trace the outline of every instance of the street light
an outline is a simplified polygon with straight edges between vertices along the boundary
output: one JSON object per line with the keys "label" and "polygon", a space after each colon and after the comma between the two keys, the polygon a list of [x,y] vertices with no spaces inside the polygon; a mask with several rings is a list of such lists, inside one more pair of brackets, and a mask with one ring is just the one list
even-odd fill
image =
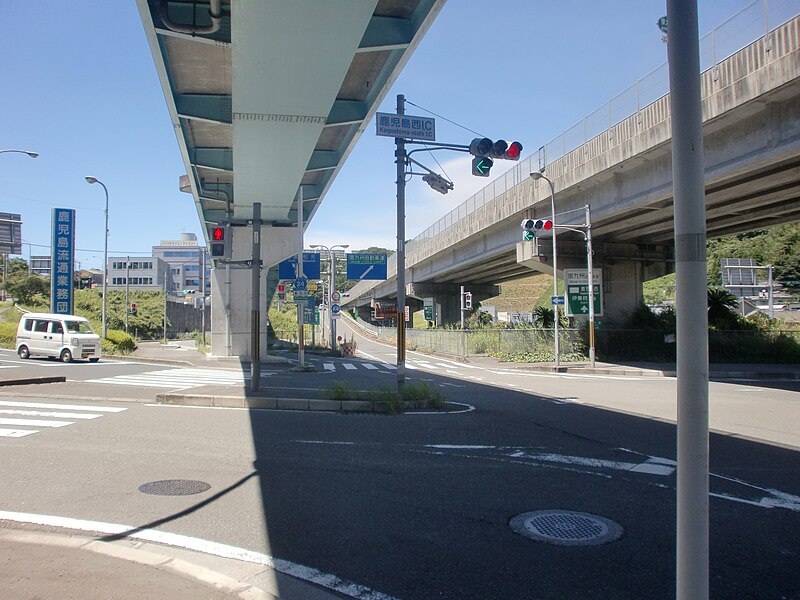
{"label": "street light", "polygon": [[36,158],[40,155],[37,152],[24,150],[10,149],[0,150],[0,153],[19,153],[28,155],[31,158]]}
{"label": "street light", "polygon": [[[38,157],[38,153],[31,151],[20,150],[14,149],[5,149],[0,151],[0,153],[18,153],[27,154],[29,157],[34,158]],[[6,254],[3,263],[3,281],[6,282],[7,280],[8,254]],[[3,295],[3,299],[6,300],[6,292],[4,291]],[[29,261],[30,259],[30,244],[29,246]],[[30,261],[29,263],[29,271],[30,269]]]}
{"label": "street light", "polygon": [[329,254],[330,264],[328,299],[329,327],[330,335],[331,350],[335,352],[336,346],[336,328],[332,310],[331,311],[333,302],[332,298],[335,291],[335,255],[332,250],[337,247],[344,249],[350,248],[348,244],[333,245],[329,247],[319,244],[315,245],[311,245],[310,248],[315,249],[321,248],[327,250]]}
{"label": "street light", "polygon": [[107,266],[108,244],[108,192],[106,186],[94,176],[86,176],[85,179],[90,184],[98,183],[103,187],[105,194],[105,225],[104,248],[103,271],[103,281],[102,292],[103,296],[102,307],[102,337],[107,338],[107,321],[106,317],[107,313]]}
{"label": "street light", "polygon": [[[556,237],[556,218],[554,194],[554,186],[552,181],[542,173],[538,172],[530,172],[530,178],[534,180],[543,179],[548,182],[550,188],[551,202],[552,241],[553,263],[553,293],[554,301],[558,294],[557,250]],[[554,316],[554,341],[555,367],[557,371],[560,365],[559,354],[559,317],[558,304],[553,304]]]}

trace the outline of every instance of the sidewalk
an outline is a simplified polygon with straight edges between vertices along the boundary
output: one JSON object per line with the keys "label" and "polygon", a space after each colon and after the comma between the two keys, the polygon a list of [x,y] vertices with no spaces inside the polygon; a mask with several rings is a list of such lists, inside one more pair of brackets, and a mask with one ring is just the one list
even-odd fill
{"label": "sidewalk", "polygon": [[270,566],[220,557],[139,540],[101,541],[102,536],[48,531],[43,527],[0,520],[0,555],[3,567],[0,571],[0,585],[4,598],[14,599],[61,600],[96,598],[119,600],[340,600],[347,597],[279,572]]}

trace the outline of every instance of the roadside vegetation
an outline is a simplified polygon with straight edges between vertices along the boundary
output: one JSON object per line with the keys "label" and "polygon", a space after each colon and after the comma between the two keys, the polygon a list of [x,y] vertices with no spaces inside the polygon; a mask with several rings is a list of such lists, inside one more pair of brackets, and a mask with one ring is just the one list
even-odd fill
{"label": "roadside vegetation", "polygon": [[406,383],[402,386],[400,393],[387,387],[367,390],[361,390],[348,383],[335,383],[323,389],[327,400],[346,401],[351,400],[371,402],[375,404],[376,411],[391,414],[399,414],[409,409],[430,409],[441,410],[445,408],[446,400],[441,391],[428,385],[426,381],[416,384]]}

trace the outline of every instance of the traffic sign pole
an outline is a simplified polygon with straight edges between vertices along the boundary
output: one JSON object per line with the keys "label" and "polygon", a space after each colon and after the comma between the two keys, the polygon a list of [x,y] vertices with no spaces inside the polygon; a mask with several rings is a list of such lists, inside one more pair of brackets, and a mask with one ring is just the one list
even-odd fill
{"label": "traffic sign pole", "polygon": [[[405,140],[401,137],[395,137],[396,149],[397,223],[397,250],[396,257],[397,279],[397,305],[398,317],[396,317],[397,325],[397,387],[399,392],[404,383],[405,371],[405,320],[399,316],[405,305],[405,173],[406,159]],[[403,115],[405,111],[404,107],[405,101],[404,95],[397,94],[397,115]]]}
{"label": "traffic sign pole", "polygon": [[590,207],[587,203],[585,207],[586,215],[586,232],[587,254],[587,271],[589,286],[588,302],[589,314],[589,357],[592,368],[596,367],[595,360],[594,317],[595,319],[594,294],[593,263],[592,258],[591,227],[591,216]]}

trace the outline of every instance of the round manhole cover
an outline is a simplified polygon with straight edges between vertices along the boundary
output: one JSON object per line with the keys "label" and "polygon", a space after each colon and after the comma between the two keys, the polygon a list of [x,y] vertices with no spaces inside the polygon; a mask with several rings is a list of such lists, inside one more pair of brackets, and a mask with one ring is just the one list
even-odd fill
{"label": "round manhole cover", "polygon": [[512,530],[519,534],[534,540],[560,545],[574,546],[581,545],[597,545],[614,541],[620,537],[623,531],[620,525],[608,519],[586,513],[561,510],[542,510],[523,513],[511,519],[510,524]]}
{"label": "round manhole cover", "polygon": [[211,486],[206,482],[195,480],[162,480],[143,484],[138,488],[140,492],[153,495],[174,496],[181,496],[197,494],[207,491]]}

